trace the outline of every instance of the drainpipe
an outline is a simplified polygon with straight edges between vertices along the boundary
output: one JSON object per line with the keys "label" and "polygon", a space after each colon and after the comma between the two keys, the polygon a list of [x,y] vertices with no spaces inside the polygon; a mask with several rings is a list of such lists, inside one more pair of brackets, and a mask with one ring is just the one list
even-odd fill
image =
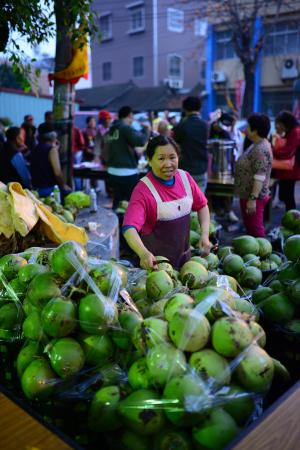
{"label": "drainpipe", "polygon": [[153,27],[153,84],[154,86],[158,86],[158,17],[158,13],[157,0],[152,0],[152,5]]}
{"label": "drainpipe", "polygon": [[[261,50],[258,56],[258,57],[255,70],[254,81],[254,87],[253,112],[260,112],[261,110],[261,73],[263,57],[263,50]],[[253,43],[253,47],[261,36],[262,26],[263,28],[261,17],[257,17],[256,19],[254,32]]]}
{"label": "drainpipe", "polygon": [[209,113],[216,110],[216,99],[215,90],[213,89],[212,76],[214,65],[215,56],[214,31],[213,27],[210,23],[207,30],[206,53],[206,69],[205,82],[206,90],[208,95],[207,97],[206,104],[203,109],[202,113],[204,118],[207,119],[209,118]]}

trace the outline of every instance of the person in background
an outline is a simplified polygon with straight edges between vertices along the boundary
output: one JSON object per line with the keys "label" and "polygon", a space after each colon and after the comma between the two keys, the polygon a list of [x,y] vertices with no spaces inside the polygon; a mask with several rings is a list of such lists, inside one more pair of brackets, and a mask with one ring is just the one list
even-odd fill
{"label": "person in background", "polygon": [[19,182],[23,188],[31,188],[31,177],[26,162],[22,153],[22,149],[24,145],[21,128],[17,127],[11,127],[6,132],[6,140],[0,150],[0,181],[6,184],[10,182]]}
{"label": "person in background", "polygon": [[[221,112],[219,116],[216,120],[211,123],[209,134],[209,139],[223,140],[228,141],[232,141],[231,134],[230,134],[234,125],[234,116],[228,113]],[[236,215],[232,209],[232,202],[233,198],[231,197],[212,196],[211,200],[213,209],[217,216],[221,216],[233,223],[239,222],[239,218]],[[233,159],[233,153],[227,155],[228,159]]]}
{"label": "person in background", "polygon": [[[83,149],[85,145],[85,141],[82,133],[79,127],[78,127],[74,124],[73,123],[72,130],[72,150],[73,164],[80,164],[82,160]],[[74,180],[75,190],[81,190],[82,188],[82,182],[81,178],[75,178]]]}
{"label": "person in background", "polygon": [[59,142],[57,139],[57,134],[50,123],[47,129],[44,124],[38,128],[38,145],[33,150],[31,156],[31,171],[33,188],[38,191],[39,195],[42,197],[50,196],[53,191],[55,185],[58,185],[63,195],[67,194],[72,190],[64,181],[59,158]]}
{"label": "person in background", "polygon": [[240,205],[244,223],[247,233],[255,237],[265,237],[265,232],[264,223],[263,219],[265,207],[269,200],[269,189],[270,177],[272,166],[272,155],[271,146],[267,138],[270,131],[270,120],[265,114],[253,114],[248,119],[248,128],[247,132],[248,138],[252,141],[252,145],[239,157],[236,163],[235,178],[235,193],[240,199]]}
{"label": "person in background", "polygon": [[210,219],[207,200],[189,173],[178,169],[179,147],[172,139],[164,136],[159,135],[149,140],[146,151],[147,158],[151,169],[146,176],[139,181],[132,194],[124,219],[122,231],[128,244],[140,259],[140,266],[145,269],[153,269],[156,265],[156,255],[166,256],[177,270],[190,258],[189,232],[190,228],[190,214],[192,210],[198,212],[198,218],[202,232],[199,246],[205,255],[210,252],[211,244],[209,240],[209,227]]}
{"label": "person in background", "polygon": [[292,170],[283,170],[275,169],[275,176],[279,181],[279,198],[285,205],[286,211],[296,208],[295,195],[295,184],[297,180],[300,180],[300,125],[295,116],[290,111],[281,111],[277,116],[275,120],[276,133],[283,139],[275,139],[273,147],[273,153],[275,158],[280,160],[295,157],[295,163]]}
{"label": "person in background", "polygon": [[178,124],[177,121],[176,115],[169,115],[168,118],[169,123],[171,126],[172,131],[177,125]]}
{"label": "person in background", "polygon": [[44,122],[39,125],[39,129],[41,130],[43,129],[43,125],[44,126],[48,127],[46,126],[50,125],[54,128],[55,128],[54,123],[54,115],[52,111],[46,111],[44,114]]}
{"label": "person in background", "polygon": [[97,127],[96,120],[94,116],[88,116],[86,120],[86,127],[82,131],[85,142],[84,150],[83,155],[83,160],[86,161],[93,161],[94,157],[95,146],[97,133]]}
{"label": "person in background", "polygon": [[5,127],[4,123],[3,123],[0,118],[0,149],[2,148],[6,140]]}
{"label": "person in background", "polygon": [[171,137],[172,131],[172,129],[168,121],[164,120],[161,120],[158,125],[157,129],[157,133],[160,135],[167,137]]}
{"label": "person in background", "polygon": [[24,121],[21,126],[21,130],[23,142],[23,146],[22,151],[24,156],[28,161],[30,158],[30,154],[32,150],[35,146],[37,141],[36,140],[36,128],[34,124],[34,120],[33,116],[30,114],[24,116]]}
{"label": "person in background", "polygon": [[205,192],[207,184],[207,178],[208,156],[207,150],[208,124],[200,117],[201,101],[199,97],[188,96],[182,103],[183,113],[183,118],[180,122],[174,129],[174,139],[179,144],[181,151],[181,158],[179,163],[179,167],[189,172],[199,186],[202,192]]}
{"label": "person in background", "polygon": [[105,110],[100,110],[98,118],[99,116],[98,132],[96,137],[95,152],[96,160],[100,161],[105,165],[107,158],[105,141],[105,137],[109,131],[112,119],[112,117],[109,111]]}
{"label": "person in background", "polygon": [[113,191],[113,209],[117,208],[120,201],[125,200],[129,200],[132,192],[139,179],[138,164],[138,156],[134,147],[143,147],[149,136],[149,128],[143,123],[141,132],[136,131],[132,126],[133,118],[133,112],[130,106],[122,106],[118,113],[118,120],[114,121],[106,135],[107,153],[107,168],[109,185]]}

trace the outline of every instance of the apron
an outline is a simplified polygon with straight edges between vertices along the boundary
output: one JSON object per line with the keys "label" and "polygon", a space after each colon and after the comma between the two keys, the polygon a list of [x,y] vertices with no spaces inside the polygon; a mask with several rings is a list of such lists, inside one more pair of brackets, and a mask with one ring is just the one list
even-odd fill
{"label": "apron", "polygon": [[154,228],[150,234],[145,236],[141,236],[142,241],[148,250],[156,256],[163,256],[169,259],[175,269],[179,269],[190,257],[190,244],[189,240],[190,222],[190,213],[192,208],[193,200],[191,187],[185,171],[178,169],[179,173],[185,189],[186,196],[180,199],[167,202],[163,202],[156,189],[149,178],[145,177],[141,179],[148,187],[156,201],[157,207],[157,220]]}

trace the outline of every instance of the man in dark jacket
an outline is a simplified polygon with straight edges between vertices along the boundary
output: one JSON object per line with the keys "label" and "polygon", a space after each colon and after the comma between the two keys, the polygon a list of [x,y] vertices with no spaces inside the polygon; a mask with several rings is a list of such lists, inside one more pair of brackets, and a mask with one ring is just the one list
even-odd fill
{"label": "man in dark jacket", "polygon": [[184,117],[178,125],[174,129],[174,140],[180,145],[181,151],[181,157],[179,166],[190,173],[199,186],[202,192],[205,192],[207,183],[207,176],[208,156],[207,149],[208,127],[207,123],[200,117],[201,102],[198,97],[189,96],[183,101],[182,106]]}
{"label": "man in dark jacket", "polygon": [[21,128],[17,127],[10,127],[6,132],[6,137],[7,141],[3,145],[0,151],[0,181],[6,184],[10,182],[19,182],[23,188],[31,188],[31,177],[21,150],[24,144],[23,138],[22,137]]}
{"label": "man in dark jacket", "polygon": [[118,113],[118,120],[114,121],[105,137],[107,156],[106,154],[107,171],[109,176],[108,180],[109,184],[113,191],[113,209],[117,208],[120,201],[125,200],[129,200],[132,192],[139,179],[138,170],[138,156],[134,147],[140,147],[145,145],[149,135],[149,128],[144,125],[141,132],[137,132],[132,126],[133,118],[133,110],[128,106],[123,106]]}

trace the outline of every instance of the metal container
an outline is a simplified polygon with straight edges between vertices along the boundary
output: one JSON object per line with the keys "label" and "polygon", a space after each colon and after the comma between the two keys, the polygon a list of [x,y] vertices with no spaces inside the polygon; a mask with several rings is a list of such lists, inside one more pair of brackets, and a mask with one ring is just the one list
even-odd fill
{"label": "metal container", "polygon": [[208,172],[210,177],[217,179],[222,179],[234,176],[234,167],[235,157],[234,159],[235,142],[230,140],[224,140],[212,139],[207,141],[207,145],[209,157],[209,163]]}

